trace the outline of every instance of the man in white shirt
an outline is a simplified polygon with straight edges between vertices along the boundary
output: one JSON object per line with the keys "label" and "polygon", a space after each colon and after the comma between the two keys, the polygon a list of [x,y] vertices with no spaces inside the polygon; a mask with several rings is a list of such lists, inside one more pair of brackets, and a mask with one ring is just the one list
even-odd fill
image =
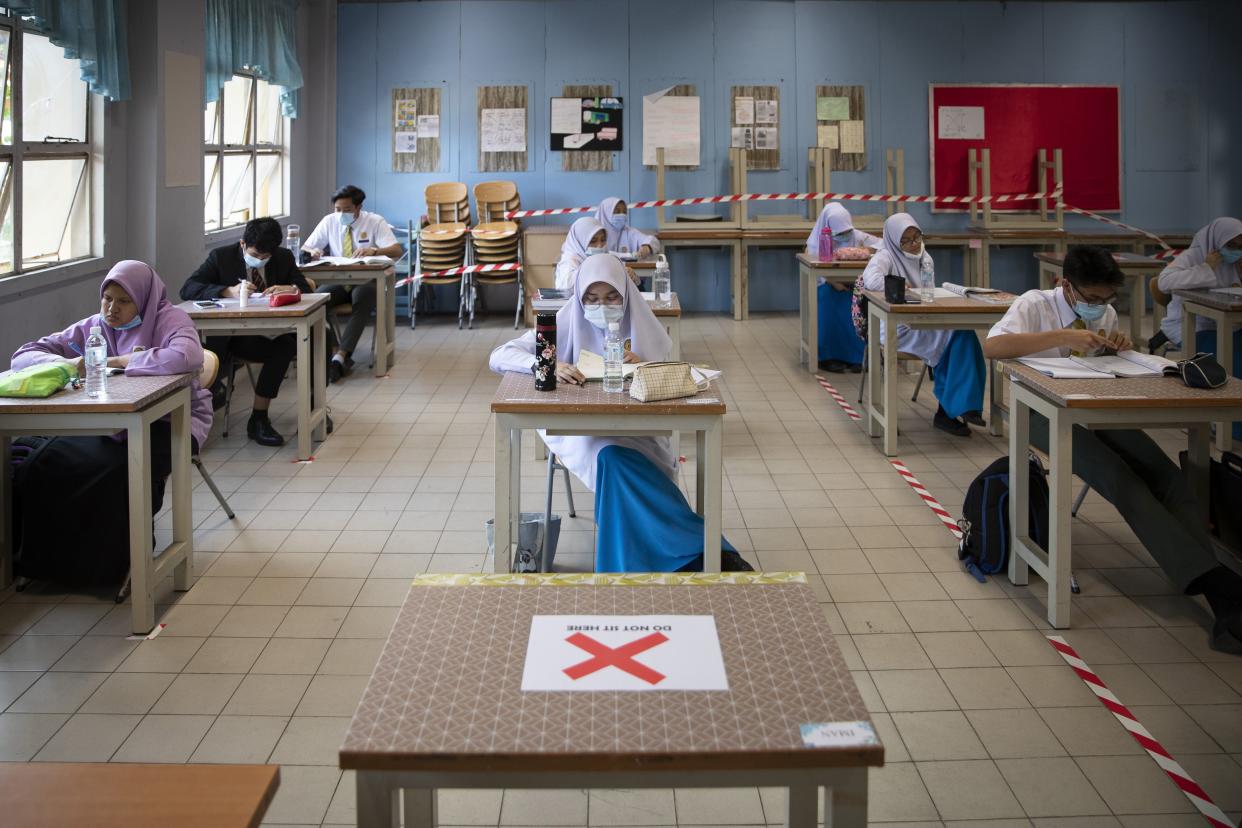
{"label": "man in white shirt", "polygon": [[[383,216],[360,209],[367,195],[360,188],[347,184],[332,195],[334,211],[323,218],[304,242],[303,249],[312,259],[328,256],[358,257],[384,255],[395,259],[402,254],[402,249]],[[331,294],[329,309],[347,303],[352,303],[352,314],[343,332],[339,346],[329,365],[329,379],[337,383],[353,366],[352,353],[375,308],[376,298],[374,281],[351,288],[341,285],[330,285],[322,289]]]}
{"label": "man in white shirt", "polygon": [[[1088,429],[1075,425],[1073,433],[1073,472],[1113,504],[1171,581],[1186,594],[1204,594],[1217,618],[1209,642],[1214,649],[1242,655],[1242,577],[1219,563],[1201,510],[1178,467],[1143,430],[1134,429]],[[1118,329],[1117,314],[1111,306],[1125,280],[1110,252],[1101,247],[1071,246],[1065,258],[1062,284],[1051,290],[1031,290],[1020,296],[991,330],[983,349],[988,359],[1010,359],[1026,356],[1061,357],[1103,349],[1126,350],[1132,346],[1127,336]],[[1048,447],[1048,421],[1041,414],[1030,412],[1031,443],[1044,452]]]}

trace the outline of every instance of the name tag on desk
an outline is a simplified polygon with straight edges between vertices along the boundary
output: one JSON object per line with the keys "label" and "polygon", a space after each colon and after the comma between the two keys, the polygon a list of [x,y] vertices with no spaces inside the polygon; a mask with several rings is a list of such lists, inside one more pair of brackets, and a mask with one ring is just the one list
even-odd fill
{"label": "name tag on desk", "polygon": [[803,743],[807,747],[850,747],[880,744],[871,723],[863,721],[837,722],[803,724],[799,726]]}

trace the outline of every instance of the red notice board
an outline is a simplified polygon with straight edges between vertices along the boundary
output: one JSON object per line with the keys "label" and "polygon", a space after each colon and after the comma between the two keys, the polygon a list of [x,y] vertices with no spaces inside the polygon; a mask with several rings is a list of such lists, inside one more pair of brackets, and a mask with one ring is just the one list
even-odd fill
{"label": "red notice board", "polygon": [[[933,195],[968,195],[968,149],[990,148],[993,195],[1037,191],[1035,164],[1038,149],[1062,149],[1066,204],[1100,212],[1120,212],[1121,200],[1120,96],[1118,86],[980,84],[976,85],[932,84],[929,88],[929,130]],[[969,137],[941,137],[941,107],[956,108],[945,115],[948,132]],[[982,139],[978,138],[978,108],[982,108]],[[1034,209],[1034,203],[1018,203],[1010,209]],[[968,209],[945,205],[936,209],[948,211]]]}

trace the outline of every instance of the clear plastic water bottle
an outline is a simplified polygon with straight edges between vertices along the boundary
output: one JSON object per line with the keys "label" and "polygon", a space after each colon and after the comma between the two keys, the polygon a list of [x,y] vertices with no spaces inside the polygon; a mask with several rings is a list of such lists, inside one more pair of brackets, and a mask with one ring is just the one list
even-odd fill
{"label": "clear plastic water bottle", "polygon": [[87,396],[92,398],[106,396],[107,368],[107,344],[103,337],[99,326],[92,326],[86,344],[85,356],[86,390]]}
{"label": "clear plastic water bottle", "polygon": [[624,346],[620,334],[619,323],[614,322],[609,324],[608,332],[605,341],[603,390],[608,393],[619,393],[623,391],[624,385],[623,374]]}
{"label": "clear plastic water bottle", "polygon": [[664,255],[660,253],[654,270],[652,284],[655,302],[658,307],[669,307],[671,303],[671,276],[668,262]]}
{"label": "clear plastic water bottle", "polygon": [[289,224],[286,229],[286,235],[285,246],[293,255],[295,263],[299,262],[301,248],[300,225],[294,224]]}
{"label": "clear plastic water bottle", "polygon": [[920,284],[919,295],[923,303],[933,303],[935,296],[934,271],[932,260],[925,252],[921,259],[920,266]]}

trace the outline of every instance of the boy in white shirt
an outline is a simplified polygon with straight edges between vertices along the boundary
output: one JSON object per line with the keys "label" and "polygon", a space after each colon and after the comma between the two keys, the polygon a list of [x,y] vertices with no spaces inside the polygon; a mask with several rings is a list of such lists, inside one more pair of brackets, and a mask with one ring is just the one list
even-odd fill
{"label": "boy in white shirt", "polygon": [[[1182,472],[1146,433],[1137,429],[1087,429],[1075,425],[1073,435],[1073,471],[1115,507],[1171,581],[1186,594],[1204,594],[1217,618],[1209,642],[1215,650],[1242,654],[1242,577],[1218,562],[1201,509],[1184,480]],[[1117,314],[1111,306],[1125,280],[1110,252],[1100,247],[1072,246],[1065,257],[1062,285],[1050,290],[1029,290],[1017,299],[1001,320],[992,328],[983,349],[988,359],[1011,359],[1025,356],[1060,357],[1102,349],[1123,350],[1132,347],[1128,337],[1118,329]],[[1032,411],[1030,421],[1032,445],[1046,452],[1048,446],[1048,420]]]}
{"label": "boy in white shirt", "polygon": [[[334,211],[321,220],[306,240],[303,249],[313,260],[325,255],[351,257],[385,255],[395,259],[402,255],[402,249],[386,220],[380,215],[362,210],[361,206],[366,196],[364,191],[354,185],[346,185],[332,195]],[[322,289],[332,295],[328,309],[347,303],[352,304],[352,314],[342,334],[338,349],[329,365],[329,380],[335,383],[348,373],[353,364],[351,356],[375,308],[376,298],[374,281],[351,287],[340,285],[328,285]]]}

